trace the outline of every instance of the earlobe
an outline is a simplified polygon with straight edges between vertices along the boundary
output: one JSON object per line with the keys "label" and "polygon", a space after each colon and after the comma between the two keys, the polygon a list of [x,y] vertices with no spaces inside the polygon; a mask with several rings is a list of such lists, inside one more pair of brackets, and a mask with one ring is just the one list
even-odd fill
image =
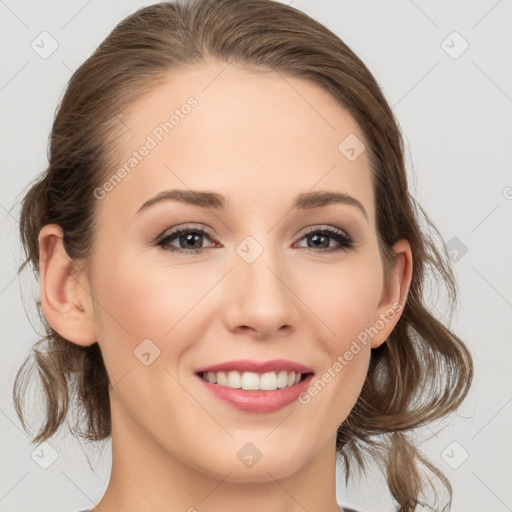
{"label": "earlobe", "polygon": [[375,321],[375,327],[378,331],[377,335],[373,337],[371,347],[376,348],[386,341],[397,323],[405,306],[412,278],[412,268],[413,264],[410,244],[406,239],[401,239],[394,244],[392,249],[393,253],[393,261],[388,278],[384,286]]}
{"label": "earlobe", "polygon": [[54,330],[64,338],[79,345],[87,346],[96,342],[91,316],[92,312],[90,298],[86,290],[79,280],[74,263],[66,253],[63,243],[63,235],[61,227],[52,223],[43,227],[39,234],[39,262],[41,293],[41,306],[45,317]]}

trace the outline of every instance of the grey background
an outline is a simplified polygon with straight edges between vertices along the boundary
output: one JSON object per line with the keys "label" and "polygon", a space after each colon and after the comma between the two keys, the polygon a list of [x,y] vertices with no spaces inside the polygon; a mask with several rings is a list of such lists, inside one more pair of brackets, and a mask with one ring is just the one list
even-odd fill
{"label": "grey background", "polygon": [[[454,511],[512,511],[512,457],[510,429],[512,422],[511,354],[512,300],[512,84],[512,1],[474,1],[292,0],[291,5],[306,12],[333,30],[364,60],[381,85],[400,122],[406,140],[408,169],[414,195],[424,205],[452,251],[459,288],[459,303],[452,326],[471,348],[476,362],[475,384],[463,407],[454,416],[417,434],[422,450],[449,476],[454,488]],[[85,452],[70,435],[55,436],[48,446],[35,448],[22,430],[11,401],[13,376],[37,337],[38,321],[33,303],[39,289],[28,271],[16,277],[21,255],[17,234],[18,202],[26,185],[47,165],[46,146],[55,108],[70,75],[121,19],[137,8],[155,2],[82,0],[54,1],[0,0],[0,101],[1,115],[0,152],[1,164],[0,211],[2,235],[0,275],[1,345],[0,464],[0,512],[44,511],[67,512],[91,506],[103,495],[110,471],[110,443]],[[385,512],[393,510],[384,482],[375,474],[366,482],[357,480],[347,489],[338,477],[338,500],[342,503],[355,505],[369,512]],[[39,34],[45,30],[58,42],[58,49],[45,59],[30,47],[34,39],[44,51]],[[53,455],[58,457],[46,470],[40,465],[51,462]],[[470,46],[459,56],[465,39]],[[51,48],[51,40],[45,39],[46,52]],[[87,453],[95,470],[88,468]]]}

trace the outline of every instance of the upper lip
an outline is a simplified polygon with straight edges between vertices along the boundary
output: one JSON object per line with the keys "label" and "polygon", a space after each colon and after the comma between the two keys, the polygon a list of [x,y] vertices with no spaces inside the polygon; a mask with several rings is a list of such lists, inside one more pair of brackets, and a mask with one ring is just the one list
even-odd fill
{"label": "upper lip", "polygon": [[281,359],[277,359],[265,361],[247,360],[234,360],[203,367],[196,370],[196,373],[209,372],[229,371],[250,372],[260,373],[286,371],[293,371],[297,373],[312,373],[313,371],[310,367],[289,360]]}

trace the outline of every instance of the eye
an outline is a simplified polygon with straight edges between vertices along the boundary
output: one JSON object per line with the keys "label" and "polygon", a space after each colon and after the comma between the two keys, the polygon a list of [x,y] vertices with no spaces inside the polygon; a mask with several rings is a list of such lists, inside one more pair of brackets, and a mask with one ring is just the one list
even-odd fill
{"label": "eye", "polygon": [[[156,245],[168,251],[178,254],[192,255],[202,254],[204,250],[203,244],[206,237],[210,242],[214,240],[213,235],[210,231],[203,228],[195,228],[188,226],[183,226],[162,235],[156,240]],[[316,253],[328,253],[340,251],[347,251],[355,246],[352,238],[345,232],[335,228],[327,228],[311,227],[302,236],[299,241],[305,239],[307,243],[306,250]],[[219,247],[218,243],[215,240],[209,247]],[[330,242],[335,241],[334,245]]]}
{"label": "eye", "polygon": [[[157,240],[156,244],[166,250],[179,254],[183,253],[192,254],[201,254],[204,248],[203,243],[205,237],[211,240],[213,239],[212,235],[206,230],[201,228],[192,228],[188,226],[184,226],[163,235]],[[173,243],[173,242],[178,244],[177,248]],[[212,246],[216,246],[215,242]]]}
{"label": "eye", "polygon": [[[347,233],[335,228],[323,228],[313,227],[308,229],[308,231],[298,240],[306,239],[307,243],[306,249],[313,249],[313,252],[319,252],[323,253],[327,252],[346,251],[354,247],[354,240]],[[333,240],[339,244],[332,246],[331,241]]]}

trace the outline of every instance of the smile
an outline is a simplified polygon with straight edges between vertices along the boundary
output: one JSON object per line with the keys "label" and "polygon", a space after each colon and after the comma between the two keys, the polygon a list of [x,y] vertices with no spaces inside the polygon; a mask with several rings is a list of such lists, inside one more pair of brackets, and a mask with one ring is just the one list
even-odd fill
{"label": "smile", "polygon": [[278,372],[273,371],[260,374],[260,373],[247,371],[243,372],[236,371],[222,372],[201,372],[200,375],[202,379],[209,383],[234,389],[272,391],[293,386],[299,383],[308,374],[283,370]]}

